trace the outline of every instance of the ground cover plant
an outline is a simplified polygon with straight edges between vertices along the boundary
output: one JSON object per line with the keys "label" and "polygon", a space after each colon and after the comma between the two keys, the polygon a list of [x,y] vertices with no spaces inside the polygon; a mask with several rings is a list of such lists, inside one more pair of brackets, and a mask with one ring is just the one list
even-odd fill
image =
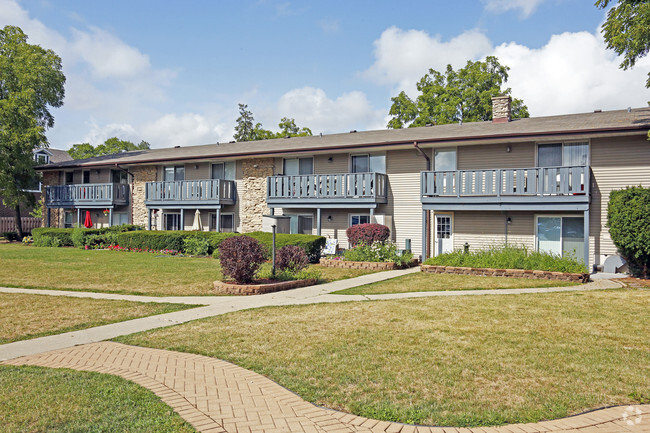
{"label": "ground cover plant", "polygon": [[[46,248],[27,246],[20,244],[0,244],[0,262],[6,271],[0,273],[0,286],[11,287],[58,289],[157,296],[180,296],[213,295],[213,281],[223,278],[218,260],[208,257],[181,257],[168,254],[119,252],[106,250],[87,250],[72,248]],[[327,268],[311,264],[308,270],[318,270],[321,275],[321,282],[326,282],[353,277],[369,273],[369,271]],[[264,263],[261,270],[270,272],[271,263]]]}
{"label": "ground cover plant", "polygon": [[578,273],[586,273],[587,270],[583,262],[570,255],[563,257],[549,253],[530,251],[525,247],[511,246],[494,246],[494,247],[466,252],[459,250],[429,258],[423,263],[428,265],[506,269],[521,269]]}
{"label": "ground cover plant", "polygon": [[0,366],[0,424],[4,433],[21,433],[25,432],[38,433],[101,432],[156,433],[191,433],[196,431],[175,412],[150,391],[125,379],[110,375],[91,372],[82,372],[65,369],[52,369],[37,367]]}
{"label": "ground cover plant", "polygon": [[369,417],[411,423],[459,426],[493,425],[554,419],[604,406],[650,402],[650,376],[650,322],[639,319],[647,315],[650,290],[616,290],[517,295],[489,295],[277,307],[244,311],[120,338],[123,343],[203,354],[227,360],[267,376],[311,402]]}
{"label": "ground cover plant", "polygon": [[501,289],[560,287],[578,285],[578,283],[565,281],[533,279],[501,277],[445,274],[436,274],[420,272],[392,279],[333,292],[337,294],[356,295],[383,294],[415,292],[436,291],[477,290]]}
{"label": "ground cover plant", "polygon": [[72,331],[153,315],[177,311],[194,307],[190,305],[161,303],[147,303],[70,297],[24,294],[0,293],[0,344],[26,339]]}

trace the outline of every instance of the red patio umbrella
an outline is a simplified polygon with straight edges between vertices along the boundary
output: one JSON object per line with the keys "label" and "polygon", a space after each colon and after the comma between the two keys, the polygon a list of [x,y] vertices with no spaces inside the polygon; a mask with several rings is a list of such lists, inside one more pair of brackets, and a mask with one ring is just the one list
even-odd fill
{"label": "red patio umbrella", "polygon": [[85,221],[84,222],[84,226],[87,228],[91,228],[93,225],[91,218],[91,216],[90,211],[86,211]]}

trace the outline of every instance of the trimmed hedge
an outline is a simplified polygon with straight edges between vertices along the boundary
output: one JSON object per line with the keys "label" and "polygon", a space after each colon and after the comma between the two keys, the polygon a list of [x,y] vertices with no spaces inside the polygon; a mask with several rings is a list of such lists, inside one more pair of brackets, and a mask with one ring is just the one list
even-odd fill
{"label": "trimmed hedge", "polygon": [[45,228],[41,227],[32,229],[32,235],[34,239],[34,245],[39,246],[53,245],[53,242],[59,246],[73,246],[72,235],[73,229],[57,228]]}
{"label": "trimmed hedge", "polygon": [[[276,250],[288,245],[295,245],[304,249],[311,263],[317,263],[320,259],[321,252],[326,243],[326,238],[322,236],[299,234],[276,234]],[[253,232],[245,234],[260,241],[267,249],[267,257],[271,258],[272,240],[272,233],[264,232]]]}

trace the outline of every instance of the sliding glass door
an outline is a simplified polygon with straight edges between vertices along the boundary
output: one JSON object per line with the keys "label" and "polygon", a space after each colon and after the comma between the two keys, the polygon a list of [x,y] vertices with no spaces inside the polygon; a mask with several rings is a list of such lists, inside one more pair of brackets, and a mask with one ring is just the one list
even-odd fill
{"label": "sliding glass door", "polygon": [[549,252],[557,255],[564,256],[571,254],[579,260],[584,260],[584,221],[583,217],[545,216],[539,216],[537,219],[537,250],[541,252]]}

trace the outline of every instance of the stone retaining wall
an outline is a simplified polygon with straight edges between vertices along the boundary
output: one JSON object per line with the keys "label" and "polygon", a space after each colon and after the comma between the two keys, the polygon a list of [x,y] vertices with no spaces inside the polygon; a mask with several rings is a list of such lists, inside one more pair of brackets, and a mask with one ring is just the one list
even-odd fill
{"label": "stone retaining wall", "polygon": [[220,294],[243,295],[254,295],[274,292],[308,286],[316,284],[317,280],[313,279],[307,279],[305,280],[300,280],[288,281],[264,284],[248,284],[250,285],[229,283],[221,281],[215,281],[214,286],[216,293]]}
{"label": "stone retaining wall", "polygon": [[341,260],[321,259],[319,264],[325,267],[340,268],[349,269],[353,269],[376,270],[376,271],[391,270],[397,269],[397,267],[394,263],[390,262],[369,262],[351,261]]}
{"label": "stone retaining wall", "polygon": [[589,274],[542,271],[538,270],[508,269],[477,268],[463,267],[440,266],[426,265],[421,265],[421,271],[429,273],[452,274],[466,275],[487,276],[516,277],[520,278],[539,279],[559,280],[585,283],[589,281]]}

